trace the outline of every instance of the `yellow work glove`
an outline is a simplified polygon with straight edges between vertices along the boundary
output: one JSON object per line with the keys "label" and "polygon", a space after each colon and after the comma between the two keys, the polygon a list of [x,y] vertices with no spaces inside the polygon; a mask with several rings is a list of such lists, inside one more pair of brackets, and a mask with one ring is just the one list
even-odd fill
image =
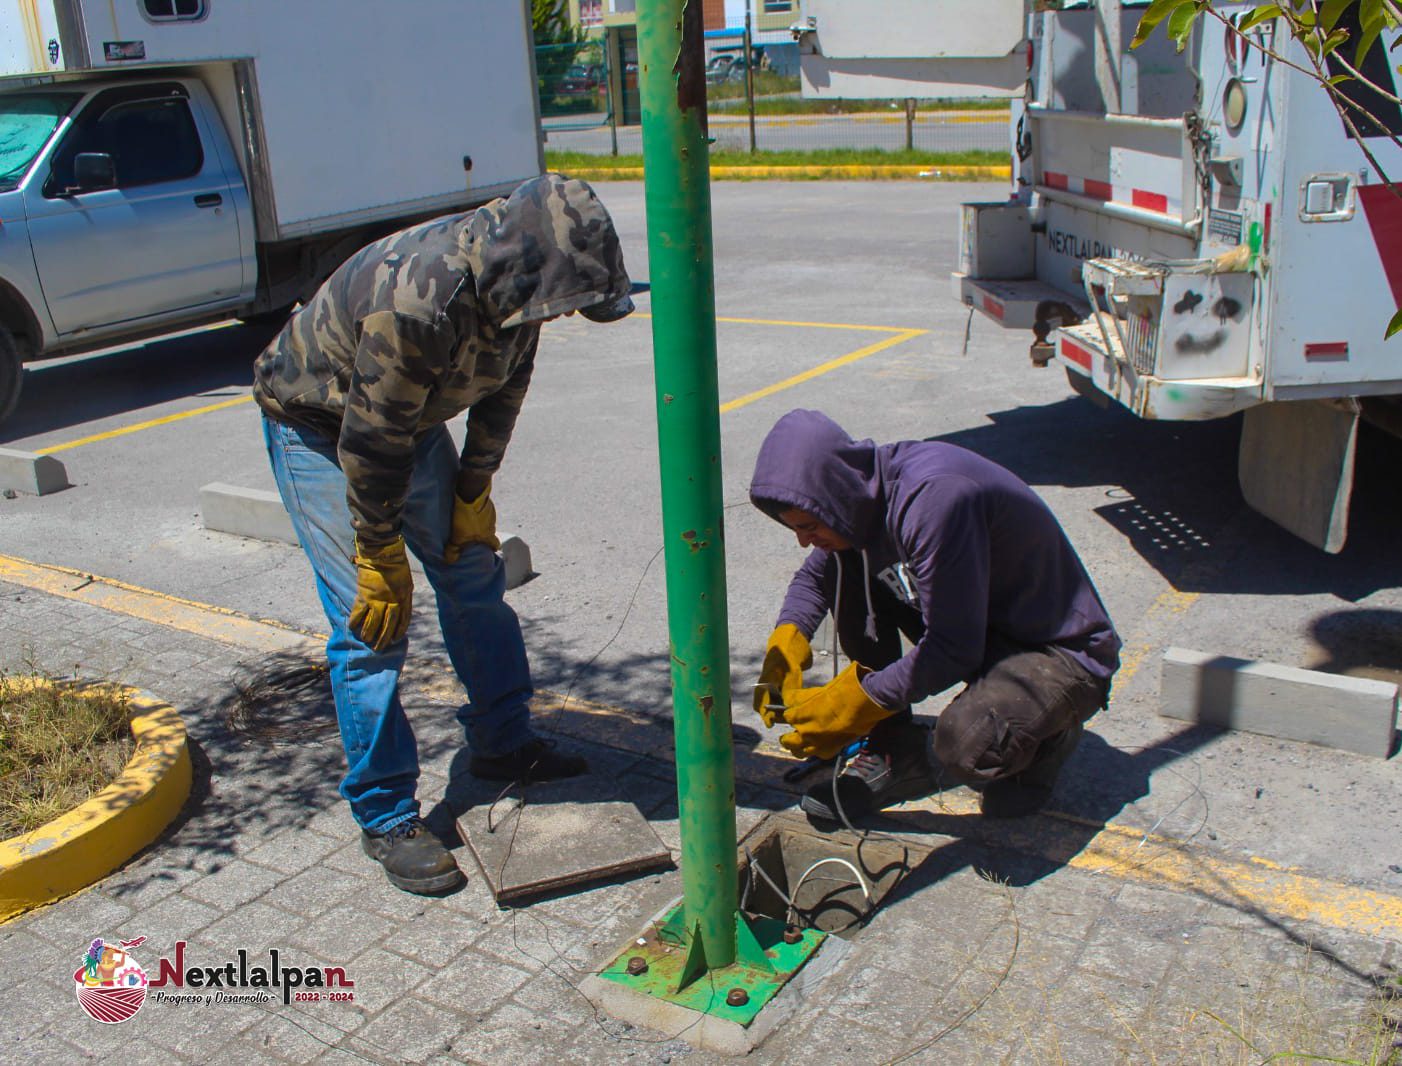
{"label": "yellow work glove", "polygon": [[347,623],[363,642],[377,651],[381,651],[404,638],[410,621],[413,583],[402,536],[388,544],[378,547],[367,547],[356,541],[357,592]]}
{"label": "yellow work glove", "polygon": [[443,555],[445,563],[454,564],[459,559],[462,549],[470,543],[483,543],[495,551],[501,547],[496,534],[496,512],[490,497],[490,482],[474,500],[465,500],[459,495],[455,495],[451,527]]}
{"label": "yellow work glove", "polygon": [[893,714],[870,699],[861,686],[860,679],[871,672],[868,668],[852,663],[829,684],[815,689],[803,689],[796,693],[785,714],[785,720],[794,730],[780,737],[780,744],[795,756],[831,759],[850,743],[867,735],[876,724]]}
{"label": "yellow work glove", "polygon": [[767,707],[776,694],[785,706],[801,687],[803,670],[812,665],[812,655],[809,641],[795,625],[785,623],[777,627],[770,636],[757,685],[754,691],[754,708],[767,727],[774,727],[777,713]]}

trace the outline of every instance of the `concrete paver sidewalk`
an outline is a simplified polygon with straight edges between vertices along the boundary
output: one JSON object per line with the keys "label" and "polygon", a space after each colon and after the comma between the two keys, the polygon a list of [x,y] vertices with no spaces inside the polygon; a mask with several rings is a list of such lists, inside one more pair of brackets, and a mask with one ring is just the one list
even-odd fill
{"label": "concrete paver sidewalk", "polygon": [[[0,927],[0,1062],[68,1063],[117,1053],[143,1060],[277,1062],[711,1062],[715,1055],[599,1015],[577,990],[579,981],[682,890],[676,871],[607,885],[508,911],[497,909],[466,850],[458,851],[470,883],[449,898],[423,899],[396,891],[359,851],[358,835],[336,790],[342,757],[334,732],[301,729],[296,743],[269,743],[228,718],[233,681],[268,664],[266,654],[0,582],[0,667],[108,677],[151,690],[182,709],[196,750],[197,787],[186,813],[163,840],[93,889]],[[1395,1037],[1385,1022],[1402,928],[1388,925],[1392,896],[1368,895],[1384,916],[1380,926],[1355,906],[1308,919],[1260,906],[1263,897],[1198,839],[1185,845],[1147,835],[1108,862],[1080,862],[1100,826],[1040,818],[992,835],[958,792],[896,812],[878,828],[927,854],[851,945],[842,966],[753,1057],[775,1062],[812,1058],[858,1062],[1248,1062],[1287,1050],[1383,1063]],[[221,966],[243,951],[253,965],[278,952],[283,966],[340,966],[354,983],[354,1001],[181,1004],[153,999],[129,1022],[105,1026],[86,1017],[75,1000],[72,974],[91,938],[148,940],[133,952],[150,973],[184,941],[186,966]],[[678,848],[668,728],[643,714],[587,708],[546,718],[619,783],[670,847]],[[425,809],[451,793],[458,744],[451,714],[452,687],[427,668],[405,692],[423,752]],[[795,801],[766,752],[743,744],[738,760],[741,832]],[[1202,873],[1176,885],[1150,875],[1170,858]]]}

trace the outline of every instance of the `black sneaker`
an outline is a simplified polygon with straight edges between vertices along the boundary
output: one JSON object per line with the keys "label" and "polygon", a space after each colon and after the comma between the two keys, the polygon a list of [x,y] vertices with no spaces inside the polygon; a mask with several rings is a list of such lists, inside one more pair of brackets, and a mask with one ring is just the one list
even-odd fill
{"label": "black sneaker", "polygon": [[362,830],[362,848],[368,856],[381,864],[390,882],[400,889],[417,894],[437,894],[456,887],[466,880],[448,849],[429,831],[420,818],[415,817],[393,827],[384,833]]}
{"label": "black sneaker", "polygon": [[928,727],[912,725],[900,730],[899,736],[868,737],[859,752],[848,762],[835,783],[831,772],[827,772],[809,789],[800,802],[800,809],[812,819],[825,822],[853,821],[865,815],[906,800],[927,796],[942,789],[939,768],[929,754],[930,739]]}
{"label": "black sneaker", "polygon": [[489,780],[514,782],[525,784],[573,777],[585,773],[589,766],[582,756],[556,751],[554,741],[536,737],[514,751],[502,756],[486,756],[473,754],[469,762],[468,770],[473,776]]}
{"label": "black sneaker", "polygon": [[1013,818],[1029,816],[1041,810],[1049,800],[1062,768],[1077,746],[1084,732],[1084,725],[1078,724],[1043,742],[1033,762],[1026,770],[1012,777],[990,783],[983,788],[980,799],[980,809],[985,816],[995,818]]}

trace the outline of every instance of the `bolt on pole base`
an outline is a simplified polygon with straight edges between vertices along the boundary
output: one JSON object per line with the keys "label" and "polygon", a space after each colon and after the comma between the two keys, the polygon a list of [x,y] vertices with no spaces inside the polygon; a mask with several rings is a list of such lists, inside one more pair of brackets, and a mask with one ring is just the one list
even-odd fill
{"label": "bolt on pole base", "polygon": [[612,982],[639,993],[747,1028],[793,976],[810,960],[827,937],[820,930],[805,930],[795,939],[783,921],[766,918],[751,919],[736,911],[734,916],[737,948],[735,963],[712,969],[707,966],[698,922],[688,934],[684,925],[684,904],[678,904],[619,954],[597,976],[603,981]]}

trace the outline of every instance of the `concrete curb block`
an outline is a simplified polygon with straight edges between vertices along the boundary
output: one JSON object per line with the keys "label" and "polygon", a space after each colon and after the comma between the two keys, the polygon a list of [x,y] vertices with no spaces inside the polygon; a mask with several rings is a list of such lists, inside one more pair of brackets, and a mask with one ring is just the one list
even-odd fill
{"label": "concrete curb block", "polygon": [[199,491],[199,504],[204,525],[208,529],[256,539],[279,541],[296,545],[297,539],[289,517],[278,493],[273,491],[243,488],[218,482],[203,485]]}
{"label": "concrete curb block", "polygon": [[1305,742],[1382,758],[1388,757],[1393,746],[1398,706],[1398,686],[1393,683],[1244,660],[1173,647],[1164,652],[1161,680],[1161,716]]}
{"label": "concrete curb block", "polygon": [[[995,180],[1011,180],[1011,166],[991,165],[956,165],[922,164],[918,165],[799,165],[711,166],[710,173],[711,180],[817,180],[822,179],[911,180],[915,179],[972,181]],[[569,168],[568,175],[588,181],[627,180],[643,180],[643,167],[600,168]]]}
{"label": "concrete curb block", "polygon": [[[218,482],[205,485],[199,490],[201,515],[205,527],[210,530],[256,539],[298,544],[296,536],[279,494],[275,491],[243,488]],[[501,538],[500,554],[505,562],[507,589],[513,589],[524,583],[532,574],[532,561],[529,547],[519,536],[508,535]]]}
{"label": "concrete curb block", "polygon": [[501,543],[499,553],[505,562],[506,570],[506,588],[513,589],[524,583],[533,573],[531,556],[529,547],[519,536],[508,535],[499,539]]}
{"label": "concrete curb block", "polygon": [[[172,707],[148,694],[128,689],[135,713],[130,723],[136,747],[122,774],[99,793],[65,814],[28,833],[0,842],[0,922],[78,891],[106,876],[159,836],[178,814],[190,793],[192,774],[185,728],[179,713]],[[12,678],[4,682],[10,685],[44,683]]]}
{"label": "concrete curb block", "polygon": [[54,457],[10,449],[0,448],[0,491],[6,490],[40,496],[62,490],[70,485],[63,463]]}

